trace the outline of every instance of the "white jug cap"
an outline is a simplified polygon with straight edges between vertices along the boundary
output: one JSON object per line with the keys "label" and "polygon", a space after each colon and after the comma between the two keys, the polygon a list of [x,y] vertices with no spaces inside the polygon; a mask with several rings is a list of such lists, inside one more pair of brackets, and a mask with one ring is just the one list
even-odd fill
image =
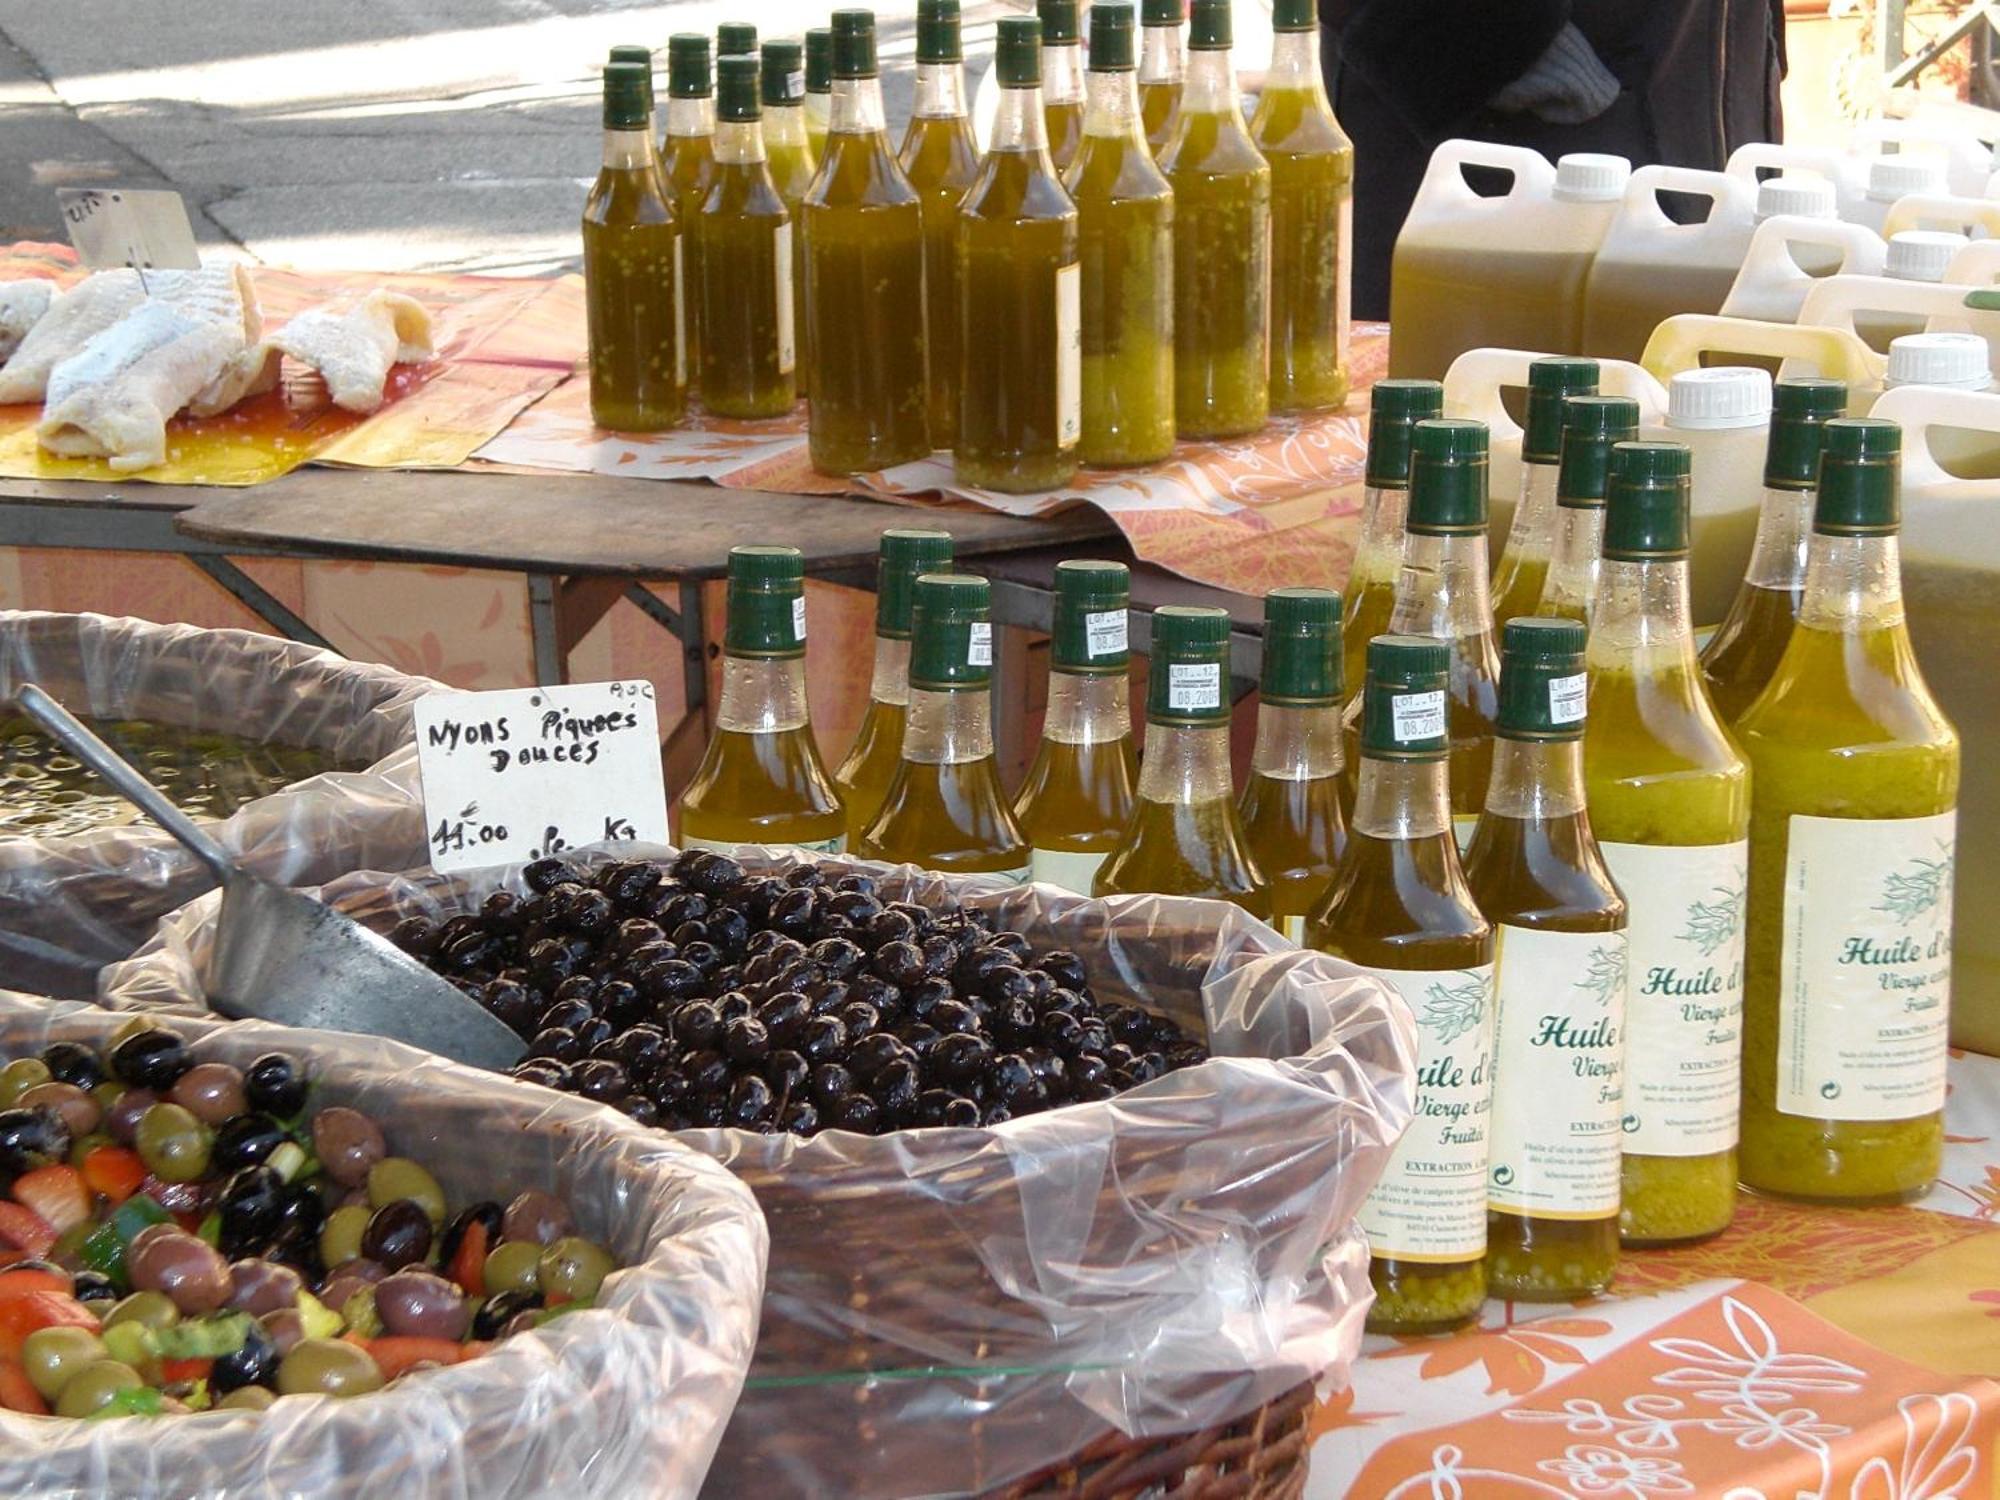
{"label": "white jug cap", "polygon": [[1773,406],[1772,379],[1768,372],[1754,367],[1718,367],[1690,370],[1674,375],[1669,382],[1668,427],[1691,429],[1726,429],[1767,426]]}
{"label": "white jug cap", "polygon": [[1961,332],[1939,332],[1905,335],[1891,341],[1885,382],[1890,386],[1914,385],[1983,390],[1991,386],[1990,357],[1986,339],[1976,334]]}
{"label": "white jug cap", "polygon": [[1755,214],[1759,221],[1779,215],[1831,218],[1836,217],[1837,207],[1834,185],[1825,178],[1791,173],[1766,179],[1758,185]]}
{"label": "white jug cap", "polygon": [[1573,153],[1558,158],[1554,198],[1568,202],[1607,202],[1622,198],[1632,171],[1630,162],[1624,157],[1609,154]]}
{"label": "white jug cap", "polygon": [[1946,182],[1943,164],[1931,156],[1908,152],[1877,156],[1869,164],[1867,197],[1875,201],[1892,203],[1909,194],[1942,192]]}
{"label": "white jug cap", "polygon": [[1970,242],[1965,235],[1943,231],[1909,230],[1892,235],[1887,248],[1885,275],[1896,279],[1934,283],[1941,282],[1954,256]]}

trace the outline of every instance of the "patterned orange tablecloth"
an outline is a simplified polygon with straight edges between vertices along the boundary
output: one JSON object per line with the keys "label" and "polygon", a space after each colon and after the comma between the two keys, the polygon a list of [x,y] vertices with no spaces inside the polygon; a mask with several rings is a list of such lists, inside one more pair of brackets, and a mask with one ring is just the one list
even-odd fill
{"label": "patterned orange tablecloth", "polygon": [[1370,1339],[1350,1385],[1319,1406],[1308,1500],[1488,1500],[1695,1497],[1735,1500],[1989,1500],[1999,1492],[2000,1384],[2000,1274],[2000,1058],[1954,1057],[1945,1172],[1931,1195],[1914,1207],[1844,1211],[1744,1198],[1733,1229],[1705,1246],[1628,1255],[1613,1297],[1571,1306],[1490,1305],[1481,1328],[1440,1340]]}

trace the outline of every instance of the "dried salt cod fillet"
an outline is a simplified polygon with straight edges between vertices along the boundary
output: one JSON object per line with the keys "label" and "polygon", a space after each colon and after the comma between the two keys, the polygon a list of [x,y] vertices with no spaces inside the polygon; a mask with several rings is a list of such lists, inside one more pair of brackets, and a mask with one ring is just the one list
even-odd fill
{"label": "dried salt cod fillet", "polygon": [[50,306],[0,370],[0,405],[43,399],[51,373],[59,362],[79,352],[92,337],[115,324],[140,305],[146,297],[136,272],[126,269],[97,272],[75,286],[56,295]]}
{"label": "dried salt cod fillet", "polygon": [[427,362],[433,355],[430,320],[423,306],[404,294],[377,289],[353,305],[335,304],[309,309],[295,316],[267,341],[288,357],[319,369],[335,405],[361,413],[375,412],[382,404],[386,379],[393,364]]}
{"label": "dried salt cod fillet", "polygon": [[167,300],[155,298],[91,340],[80,353],[64,361],[50,377],[48,401],[36,434],[41,447],[57,455],[105,457],[115,471],[149,468],[165,461],[166,423],[228,368],[245,351],[241,325],[194,313]]}
{"label": "dried salt cod fillet", "polygon": [[53,283],[39,278],[0,283],[0,361],[8,358],[49,309],[56,290]]}

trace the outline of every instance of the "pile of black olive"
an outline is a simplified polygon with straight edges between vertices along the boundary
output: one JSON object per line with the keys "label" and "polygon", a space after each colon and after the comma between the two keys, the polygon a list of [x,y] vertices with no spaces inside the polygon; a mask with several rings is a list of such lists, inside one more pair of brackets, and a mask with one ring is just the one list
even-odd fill
{"label": "pile of black olive", "polygon": [[1080,958],[1064,949],[1036,954],[1021,934],[996,930],[982,911],[881,900],[874,878],[801,865],[780,876],[752,876],[734,858],[692,849],[665,866],[641,861],[610,863],[588,873],[549,858],[526,867],[527,897],[496,891],[475,914],[401,921],[391,940],[467,991],[531,1043],[514,1077],[614,1105],[638,1121],[671,1129],[720,1126],[805,1135],[832,1128],[873,1135],[911,1126],[986,1126],[1074,1102],[1101,1100],[1208,1057],[1206,1046],[1166,1018],[1133,1006],[1095,1001]]}

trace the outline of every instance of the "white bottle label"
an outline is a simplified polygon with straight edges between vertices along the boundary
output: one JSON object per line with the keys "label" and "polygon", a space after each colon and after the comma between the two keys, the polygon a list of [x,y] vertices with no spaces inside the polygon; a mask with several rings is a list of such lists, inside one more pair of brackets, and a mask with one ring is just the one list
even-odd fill
{"label": "white bottle label", "polygon": [[1494,1050],[1492,1132],[1488,1198],[1495,1209],[1542,1218],[1597,1219],[1616,1213],[1620,1205],[1623,1027],[1627,982],[1625,933],[1552,933],[1503,923],[1498,929],[1496,1041]]}
{"label": "white bottle label", "polygon": [[777,348],[777,369],[780,374],[792,372],[796,362],[792,247],[793,225],[788,221],[777,225],[774,236],[775,317]]}
{"label": "white bottle label", "polygon": [[1628,1004],[1623,1147],[1627,1155],[1686,1157],[1716,1154],[1734,1148],[1738,1137],[1748,844],[1740,841],[1718,845],[1667,846],[1606,842],[1600,848],[1628,904]]}
{"label": "white bottle label", "polygon": [[[790,843],[779,842],[763,846],[778,850],[790,850],[805,854],[840,854],[846,851],[845,835],[841,835],[827,840]],[[732,855],[747,845],[728,841],[713,840],[683,835],[677,846],[684,850],[708,850]]]}
{"label": "white bottle label", "polygon": [[1562,725],[1582,722],[1586,716],[1587,674],[1580,674],[1551,679],[1548,684],[1550,717],[1553,724]]}
{"label": "white bottle label", "polygon": [[1941,1109],[1945,1101],[1956,812],[1926,817],[1880,820],[1793,816],[1788,824],[1779,997],[1778,1109],[1786,1113],[1828,1121],[1894,1120],[1925,1116]]}
{"label": "white bottle label", "polygon": [[992,627],[990,622],[972,622],[968,630],[968,665],[990,667],[992,663]]}
{"label": "white bottle label", "polygon": [[792,600],[792,621],[795,640],[802,643],[807,639],[807,625],[806,602],[802,594]]}
{"label": "white bottle label", "polygon": [[1294,943],[1303,945],[1306,920],[1305,914],[1287,914],[1278,918],[1276,925],[1281,934]]}
{"label": "white bottle label", "polygon": [[684,251],[684,235],[677,233],[674,240],[673,263],[673,317],[675,336],[675,383],[686,384],[688,362],[685,289]]}
{"label": "white bottle label", "polygon": [[1086,654],[1092,658],[1122,654],[1129,650],[1129,629],[1127,612],[1122,609],[1097,612],[1086,612],[1084,617]]}
{"label": "white bottle label", "polygon": [[1057,268],[1055,276],[1056,343],[1057,361],[1055,389],[1058,447],[1073,447],[1081,438],[1081,382],[1080,263]]}
{"label": "white bottle label", "polygon": [[1492,964],[1461,970],[1368,970],[1400,992],[1417,1023],[1417,1085],[1412,1122],[1358,1216],[1376,1256],[1421,1262],[1454,1263],[1479,1258],[1486,1246],[1488,1149],[1495,1015]]}
{"label": "white bottle label", "polygon": [[1036,847],[1031,852],[1031,879],[1037,883],[1049,884],[1077,895],[1088,897],[1092,895],[1096,872],[1108,856],[1109,851],[1094,853],[1065,852]]}
{"label": "white bottle label", "polygon": [[1213,710],[1221,706],[1221,666],[1217,662],[1168,664],[1168,699],[1170,709],[1186,711]]}
{"label": "white bottle label", "polygon": [[1393,738],[1400,744],[1438,738],[1445,734],[1445,694],[1441,691],[1391,695],[1390,701]]}

